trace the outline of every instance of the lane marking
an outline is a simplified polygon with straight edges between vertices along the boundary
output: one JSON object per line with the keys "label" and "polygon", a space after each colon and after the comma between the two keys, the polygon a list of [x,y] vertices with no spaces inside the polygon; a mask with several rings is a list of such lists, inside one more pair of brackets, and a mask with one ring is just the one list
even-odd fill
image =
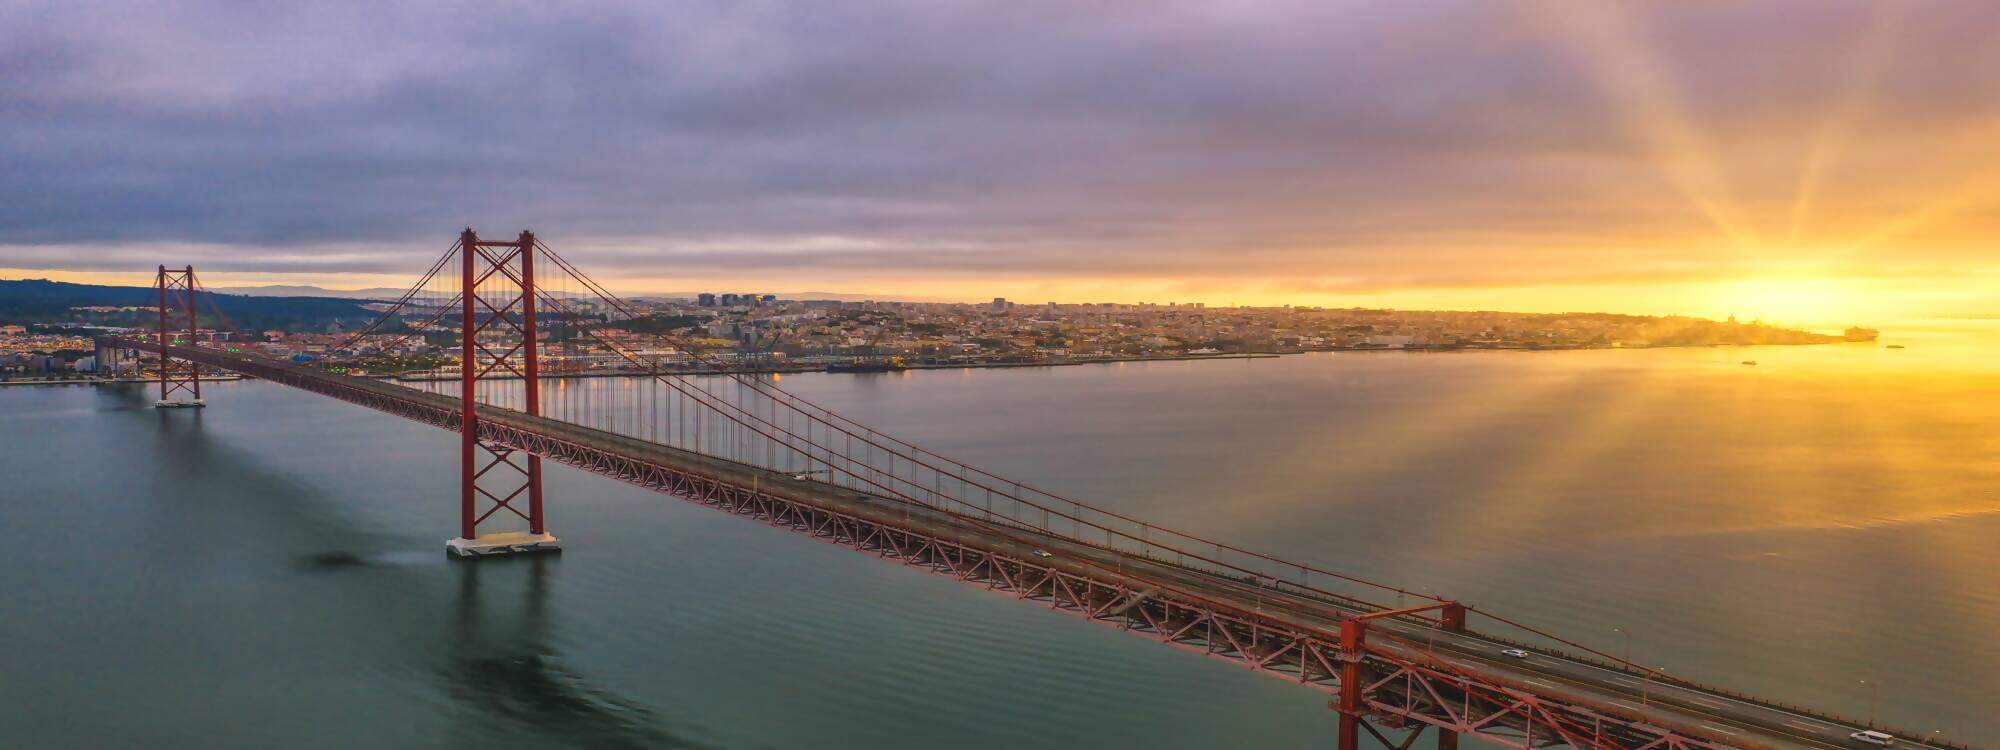
{"label": "lane marking", "polygon": [[1733,736],[1738,736],[1737,732],[1719,727],[1706,723],[1701,723],[1701,726],[1708,729]]}
{"label": "lane marking", "polygon": [[[1716,706],[1716,708],[1728,708],[1728,706],[1744,706],[1744,708],[1756,708],[1756,710],[1769,710],[1771,709],[1739,698],[1730,698],[1730,696],[1715,696],[1724,700],[1724,706]],[[1568,664],[1568,666],[1578,666],[1578,668],[1586,668],[1586,670],[1596,670],[1596,672],[1605,672],[1611,680],[1618,680],[1617,674],[1621,673],[1587,662],[1562,662],[1562,664]],[[1656,687],[1663,691],[1666,690],[1673,690],[1681,687],[1671,682],[1656,682]],[[1834,724],[1825,724],[1820,730],[1834,726]],[[1686,688],[1682,688],[1682,692],[1692,692],[1692,690],[1686,690]],[[1484,638],[1478,638],[1478,640],[1484,640]]]}

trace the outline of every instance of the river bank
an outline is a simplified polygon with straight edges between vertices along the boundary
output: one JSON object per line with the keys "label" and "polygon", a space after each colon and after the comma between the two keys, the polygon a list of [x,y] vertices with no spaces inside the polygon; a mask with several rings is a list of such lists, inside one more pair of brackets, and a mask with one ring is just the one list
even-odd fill
{"label": "river bank", "polygon": [[[105,385],[159,382],[153,378],[129,377],[77,377],[54,379],[45,378],[25,379],[0,379],[0,386],[21,385]],[[220,375],[204,375],[199,378],[202,382],[220,382],[242,380],[245,376],[231,373]]]}
{"label": "river bank", "polygon": [[[1541,352],[1596,350],[1639,350],[1738,347],[1794,347],[1857,343],[1879,345],[1875,342],[1837,342],[1816,342],[1741,344],[1710,343],[1630,346],[1559,345],[1540,346],[1514,345],[1471,346],[1451,345],[1320,347],[1273,352],[1226,353],[1186,355],[1159,355],[1010,362],[964,362],[907,364],[898,369],[865,374],[914,370],[1036,368],[1138,362],[1272,359],[1294,354],[1383,352],[1388,353],[1430,353],[1496,351]],[[726,370],[714,368],[672,370],[667,374],[695,376],[734,374],[799,374],[829,372],[824,364]],[[81,377],[68,379],[30,379],[0,380],[0,385],[94,385],[156,382],[149,378],[112,378]],[[454,371],[422,371],[413,373],[386,373],[362,375],[369,378],[407,382],[456,381],[460,376]],[[544,379],[614,378],[641,376],[645,371],[616,369],[576,373],[542,373]],[[202,381],[225,381],[242,379],[241,374],[203,375]],[[484,378],[494,380],[520,379],[517,374],[492,373]]]}
{"label": "river bank", "polygon": [[[1239,353],[1231,354],[1177,356],[1173,355],[1026,362],[934,363],[905,364],[900,370],[977,369],[1069,366],[1129,362],[1172,361],[1191,361],[1276,358],[1284,355],[1277,353]],[[796,374],[829,372],[824,364],[807,366],[769,367],[724,370],[711,368],[667,371],[672,375],[773,374]],[[366,377],[412,382],[452,381],[460,378],[456,372],[425,372],[370,375]],[[554,379],[641,376],[647,373],[637,370],[608,370],[579,373],[542,373],[541,378]],[[482,379],[521,379],[518,375],[493,373]],[[882,374],[878,373],[849,373],[851,374]],[[881,372],[894,372],[898,370],[885,370]]]}

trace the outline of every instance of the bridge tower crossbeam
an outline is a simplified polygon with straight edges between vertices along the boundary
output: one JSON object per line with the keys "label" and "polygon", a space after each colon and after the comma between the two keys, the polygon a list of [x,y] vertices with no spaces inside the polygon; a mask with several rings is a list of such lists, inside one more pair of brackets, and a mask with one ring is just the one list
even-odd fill
{"label": "bridge tower crossbeam", "polygon": [[[524,388],[523,412],[539,416],[539,343],[537,338],[534,234],[524,230],[514,241],[481,240],[469,226],[462,234],[458,247],[461,264],[460,356],[461,535],[446,542],[447,551],[461,558],[515,553],[560,551],[560,541],[545,529],[541,457],[483,437],[477,410],[479,383],[489,379],[519,378]],[[480,533],[479,526],[504,511],[527,523],[527,529]],[[514,504],[523,500],[528,504],[525,513]]]}

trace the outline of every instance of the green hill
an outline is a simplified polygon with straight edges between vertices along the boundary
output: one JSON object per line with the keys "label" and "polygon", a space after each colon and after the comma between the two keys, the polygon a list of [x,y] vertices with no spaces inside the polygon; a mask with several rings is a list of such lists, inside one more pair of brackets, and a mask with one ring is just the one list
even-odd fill
{"label": "green hill", "polygon": [[[54,324],[69,323],[104,326],[149,326],[154,319],[157,294],[153,288],[78,284],[37,279],[17,280],[0,279],[0,324]],[[346,328],[364,325],[377,316],[356,300],[313,297],[273,297],[214,294],[205,296],[214,302],[198,301],[198,317],[203,327],[219,326],[216,309],[239,329],[252,332],[273,329],[292,331],[321,331],[336,323]],[[78,308],[119,308],[139,307],[145,310],[83,310]]]}

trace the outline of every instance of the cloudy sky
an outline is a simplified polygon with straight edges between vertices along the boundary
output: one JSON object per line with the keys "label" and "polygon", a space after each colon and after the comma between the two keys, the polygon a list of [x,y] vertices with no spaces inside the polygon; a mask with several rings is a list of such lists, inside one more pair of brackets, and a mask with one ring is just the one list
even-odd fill
{"label": "cloudy sky", "polygon": [[975,2],[251,3],[0,0],[0,276],[140,282],[157,262],[192,262],[212,284],[307,283],[346,288],[405,284],[467,224],[502,235],[527,227],[622,291],[728,289],[851,292],[901,298],[1180,301],[1726,313],[1819,324],[1886,316],[2000,314],[2000,4],[1968,2],[1231,2]]}

